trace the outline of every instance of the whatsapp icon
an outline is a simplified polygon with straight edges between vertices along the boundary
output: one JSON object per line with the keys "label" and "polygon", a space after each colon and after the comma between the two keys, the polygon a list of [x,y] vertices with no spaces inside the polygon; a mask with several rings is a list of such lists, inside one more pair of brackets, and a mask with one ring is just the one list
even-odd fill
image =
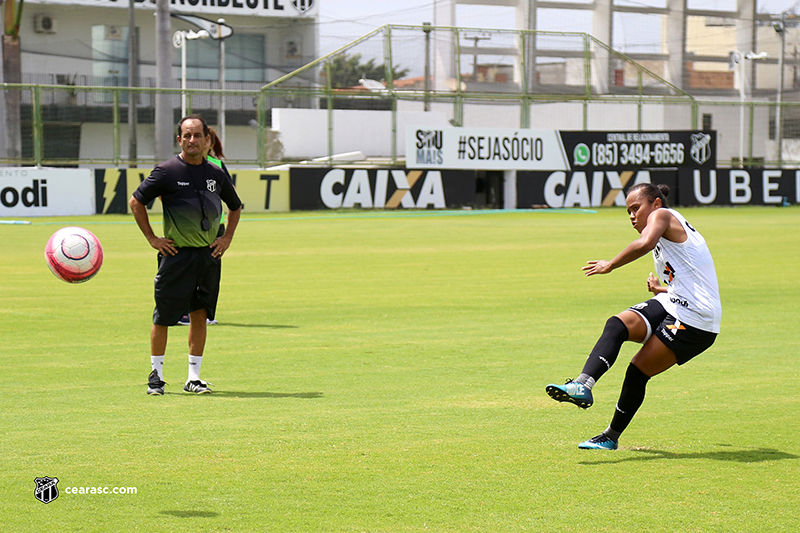
{"label": "whatsapp icon", "polygon": [[580,143],[575,146],[574,151],[574,164],[580,166],[584,166],[589,163],[590,157],[590,151],[588,146],[584,143]]}

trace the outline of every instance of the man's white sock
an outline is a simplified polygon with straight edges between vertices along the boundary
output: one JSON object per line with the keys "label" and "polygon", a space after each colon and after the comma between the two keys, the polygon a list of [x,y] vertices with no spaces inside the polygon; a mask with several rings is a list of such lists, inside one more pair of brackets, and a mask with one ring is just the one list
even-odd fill
{"label": "man's white sock", "polygon": [[191,381],[200,380],[200,373],[202,360],[202,356],[189,355],[188,358],[189,363],[188,370],[188,377],[187,381]]}
{"label": "man's white sock", "polygon": [[158,376],[161,381],[163,381],[163,366],[165,355],[155,356],[151,355],[151,368],[157,371]]}

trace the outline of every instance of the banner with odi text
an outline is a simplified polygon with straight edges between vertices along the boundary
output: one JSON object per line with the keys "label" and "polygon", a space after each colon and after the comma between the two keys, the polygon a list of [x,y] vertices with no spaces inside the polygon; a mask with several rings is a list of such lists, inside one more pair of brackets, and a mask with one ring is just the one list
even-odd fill
{"label": "banner with odi text", "polygon": [[93,213],[94,196],[91,169],[83,169],[19,167],[21,168],[0,168],[0,217],[21,217],[89,215]]}

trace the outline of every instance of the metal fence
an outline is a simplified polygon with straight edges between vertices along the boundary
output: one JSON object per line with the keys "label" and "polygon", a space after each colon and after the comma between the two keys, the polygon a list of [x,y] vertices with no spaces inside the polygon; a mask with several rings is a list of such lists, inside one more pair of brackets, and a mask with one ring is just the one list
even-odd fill
{"label": "metal fence", "polygon": [[[716,95],[698,98],[673,85],[652,70],[665,71],[665,66],[642,66],[586,34],[392,25],[383,27],[260,88],[245,86],[220,90],[215,82],[192,81],[186,91],[186,112],[199,112],[214,126],[224,106],[227,127],[244,126],[235,138],[250,137],[229,160],[231,164],[263,167],[295,160],[282,147],[281,132],[272,130],[272,110],[280,108],[314,109],[327,113],[325,146],[313,156],[332,161],[340,145],[358,145],[359,139],[388,138],[384,152],[365,155],[391,165],[403,165],[404,124],[398,119],[405,111],[439,112],[454,126],[485,126],[574,130],[611,130],[620,131],[714,129],[718,131],[718,164],[800,166],[800,104],[769,101],[767,89],[745,99],[735,87],[722,87]],[[68,166],[148,166],[156,162],[145,147],[133,159],[128,153],[128,116],[133,98],[141,146],[147,146],[155,115],[155,93],[169,93],[175,123],[181,118],[181,88],[127,87],[114,85],[124,80],[68,79],[53,74],[51,83],[3,84],[3,100],[19,101],[20,152],[0,154],[0,163],[11,165]],[[382,111],[389,119],[373,121],[357,134],[346,129],[346,122],[334,120],[334,110]],[[356,74],[344,75],[349,61]],[[79,82],[95,82],[89,87]]]}

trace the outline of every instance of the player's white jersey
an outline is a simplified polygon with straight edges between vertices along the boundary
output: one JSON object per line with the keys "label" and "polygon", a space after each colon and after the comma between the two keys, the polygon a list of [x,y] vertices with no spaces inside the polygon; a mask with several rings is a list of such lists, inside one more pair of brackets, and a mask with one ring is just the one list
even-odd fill
{"label": "player's white jersey", "polygon": [[666,311],[683,323],[696,328],[714,333],[720,333],[721,305],[714,263],[703,236],[692,227],[680,213],[672,209],[667,209],[681,224],[687,235],[687,240],[682,243],[676,243],[661,237],[652,252],[658,277],[668,288],[667,293],[659,294],[657,299],[664,305]]}

